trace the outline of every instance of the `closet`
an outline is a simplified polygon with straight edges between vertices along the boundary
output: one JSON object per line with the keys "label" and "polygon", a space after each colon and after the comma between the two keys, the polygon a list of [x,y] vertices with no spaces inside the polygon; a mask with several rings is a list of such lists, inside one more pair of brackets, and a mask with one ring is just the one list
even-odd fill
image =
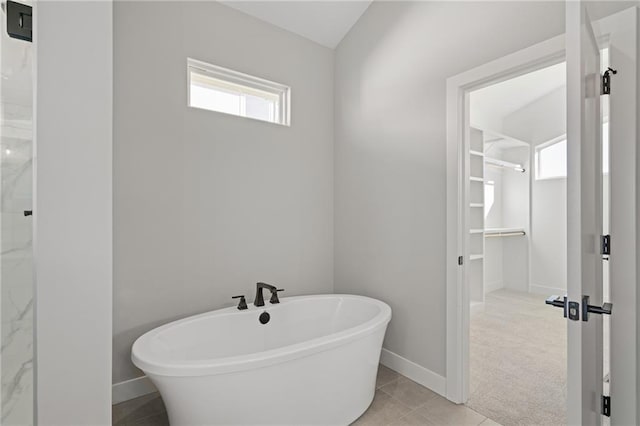
{"label": "closet", "polygon": [[470,297],[472,310],[482,306],[486,293],[503,288],[528,292],[529,288],[530,181],[531,147],[525,142],[477,128],[471,128],[470,132],[468,185],[470,201],[468,211],[469,228],[468,245],[469,249],[468,264],[470,269],[469,280]]}

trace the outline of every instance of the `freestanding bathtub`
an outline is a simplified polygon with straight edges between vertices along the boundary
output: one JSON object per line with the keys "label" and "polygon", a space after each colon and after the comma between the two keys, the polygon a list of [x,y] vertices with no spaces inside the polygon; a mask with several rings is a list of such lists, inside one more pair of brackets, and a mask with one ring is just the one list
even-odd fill
{"label": "freestanding bathtub", "polygon": [[[176,321],[154,329],[137,339],[132,348],[133,363],[145,372],[159,390],[167,408],[170,422],[173,426],[203,425],[347,425],[359,417],[373,401],[376,376],[383,338],[391,315],[391,307],[380,301],[362,296],[344,295],[320,295],[285,298],[278,304],[256,307],[251,304],[247,310],[238,310],[234,307],[222,309]],[[270,321],[263,325],[258,318],[265,311],[270,314]]]}

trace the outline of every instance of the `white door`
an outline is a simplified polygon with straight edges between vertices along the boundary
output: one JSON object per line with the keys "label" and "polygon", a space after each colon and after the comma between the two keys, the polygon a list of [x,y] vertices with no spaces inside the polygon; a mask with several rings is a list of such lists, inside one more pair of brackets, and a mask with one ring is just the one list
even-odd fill
{"label": "white door", "polygon": [[586,312],[587,305],[602,306],[602,257],[600,251],[602,228],[602,154],[600,98],[601,86],[599,47],[584,3],[580,1],[568,1],[566,5],[567,98],[567,141],[568,263],[567,299],[568,329],[568,356],[567,385],[568,421],[570,425],[601,425],[602,371],[602,315]]}

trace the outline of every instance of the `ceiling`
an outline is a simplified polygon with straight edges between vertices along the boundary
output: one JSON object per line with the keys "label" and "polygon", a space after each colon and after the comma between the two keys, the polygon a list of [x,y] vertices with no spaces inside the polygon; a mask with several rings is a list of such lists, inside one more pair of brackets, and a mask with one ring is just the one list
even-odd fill
{"label": "ceiling", "polygon": [[331,49],[335,48],[368,7],[372,1],[312,1],[220,1],[225,5],[286,30],[297,34]]}

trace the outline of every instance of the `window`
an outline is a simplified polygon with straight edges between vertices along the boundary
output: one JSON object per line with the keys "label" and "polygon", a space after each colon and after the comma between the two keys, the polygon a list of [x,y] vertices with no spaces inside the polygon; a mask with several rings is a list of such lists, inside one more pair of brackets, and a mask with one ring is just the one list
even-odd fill
{"label": "window", "polygon": [[290,88],[280,84],[188,58],[189,106],[244,117],[290,126]]}
{"label": "window", "polygon": [[559,178],[565,178],[567,175],[567,144],[566,137],[562,137],[551,141],[537,147],[535,153],[535,176],[536,180]]}
{"label": "window", "polygon": [[495,181],[487,180],[484,184],[484,216],[486,220],[494,204],[495,200]]}
{"label": "window", "polygon": [[[536,147],[535,156],[535,164],[536,180],[550,179],[555,178],[563,178],[567,177],[567,146],[566,135]],[[610,163],[609,156],[609,123],[605,121],[602,125],[602,152],[603,174],[608,175]]]}

